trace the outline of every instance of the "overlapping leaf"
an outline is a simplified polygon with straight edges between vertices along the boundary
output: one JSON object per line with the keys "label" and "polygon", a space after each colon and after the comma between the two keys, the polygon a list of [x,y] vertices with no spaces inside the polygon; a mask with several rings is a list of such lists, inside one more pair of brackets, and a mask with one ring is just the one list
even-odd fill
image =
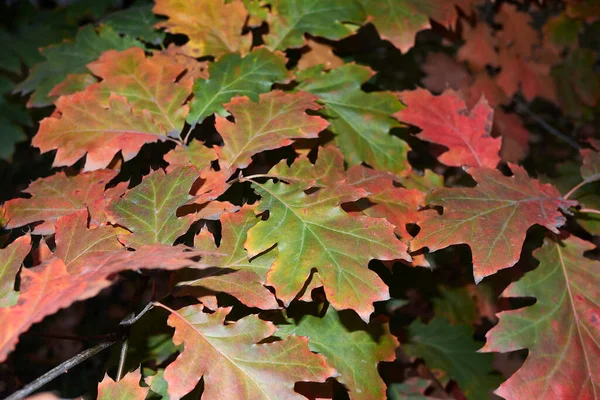
{"label": "overlapping leaf", "polygon": [[446,146],[449,150],[441,155],[439,159],[442,163],[453,166],[496,167],[499,161],[500,140],[491,137],[493,111],[484,99],[480,100],[470,111],[458,93],[448,90],[438,97],[423,89],[418,89],[413,91],[400,92],[399,98],[408,107],[396,113],[395,117],[402,121],[419,127],[423,130],[419,134],[419,138]]}
{"label": "overlapping leaf", "polygon": [[149,391],[149,387],[140,387],[141,374],[140,369],[138,369],[125,375],[122,379],[117,382],[113,381],[107,374],[98,386],[98,400],[141,400],[145,399]]}
{"label": "overlapping leaf", "polygon": [[109,226],[101,226],[94,229],[88,229],[87,224],[88,214],[87,210],[81,210],[67,216],[60,217],[56,224],[56,236],[55,234],[56,248],[55,255],[63,260],[69,273],[76,273],[86,268],[87,259],[92,258],[96,258],[106,253],[112,253],[121,250],[125,250],[121,243],[117,239],[118,233],[128,233],[121,229],[116,228]]}
{"label": "overlapping leaf", "polygon": [[425,194],[419,190],[396,187],[394,183],[395,179],[392,175],[380,172],[361,166],[354,166],[347,171],[346,183],[365,190],[369,193],[368,198],[374,205],[363,210],[365,214],[375,218],[385,218],[396,227],[396,231],[401,238],[408,239],[412,236],[407,231],[406,225],[417,223],[425,213],[419,213],[419,208],[424,204],[425,198]]}
{"label": "overlapping leaf", "polygon": [[377,0],[359,0],[362,4],[368,17],[369,22],[374,24],[382,38],[388,40],[403,52],[407,52],[414,44],[417,31],[426,29],[430,27],[429,18],[434,12],[435,8],[439,6],[435,0],[416,1],[414,0],[392,0],[383,3]]}
{"label": "overlapping leaf", "polygon": [[339,314],[333,308],[329,307],[325,315],[321,318],[309,315],[305,316],[297,325],[285,325],[279,326],[278,336],[288,337],[292,335],[306,336],[310,338],[309,345],[311,350],[324,355],[329,365],[335,368],[340,375],[337,379],[349,389],[350,399],[376,399],[385,398],[386,387],[377,370],[378,363],[382,361],[393,361],[395,357],[395,350],[398,345],[396,338],[389,334],[387,325],[381,326],[383,332],[379,335],[368,331],[368,327],[361,323],[362,330],[350,329],[345,326]]}
{"label": "overlapping leaf", "polygon": [[147,110],[151,115],[154,122],[163,127],[164,131],[171,136],[177,136],[183,127],[189,107],[182,105],[191,93],[190,82],[184,80],[183,83],[177,81],[186,68],[172,58],[162,53],[156,53],[150,58],[146,58],[143,50],[138,48],[132,48],[121,52],[113,50],[105,52],[98,60],[87,65],[88,69],[95,75],[102,78],[102,82],[87,89],[95,94],[100,102],[105,106],[111,95],[115,94],[125,97],[132,108],[137,114]]}
{"label": "overlapping leaf", "polygon": [[105,25],[109,26],[116,32],[120,34],[124,34],[156,45],[160,44],[164,39],[164,33],[157,30],[153,27],[159,20],[152,12],[152,5],[136,5],[110,14],[106,16],[103,22]]}
{"label": "overlapping leaf", "polygon": [[146,176],[141,184],[128,191],[123,197],[112,202],[107,208],[106,212],[111,223],[125,227],[134,234],[121,236],[120,240],[130,247],[137,248],[142,245],[159,243],[171,244],[188,229],[194,219],[192,215],[180,217],[176,215],[177,208],[187,203],[191,199],[190,193],[193,183],[198,177],[198,171],[193,167],[180,167],[167,174],[161,170],[157,170]]}
{"label": "overlapping leaf", "polygon": [[599,309],[600,297],[597,289],[600,281],[600,263],[584,257],[584,252],[595,248],[592,244],[572,236],[560,241],[546,239],[542,248],[533,253],[540,262],[537,268],[509,286],[503,293],[503,297],[535,297],[535,304],[518,310],[505,311],[498,314],[501,322],[487,334],[487,342],[483,350],[507,352],[527,348],[529,353],[523,366],[495,392],[506,398],[569,398],[594,399],[600,392],[600,348]]}
{"label": "overlapping leaf", "polygon": [[185,0],[156,0],[152,12],[169,17],[166,21],[160,22],[155,26],[165,28],[170,33],[187,35],[189,40],[183,47],[183,51],[194,57],[199,57],[211,55],[217,57],[227,53],[248,51],[251,43],[251,35],[241,35],[244,24],[248,14],[242,0],[234,0],[227,2],[223,0],[207,0],[190,2]]}
{"label": "overlapping leaf", "polygon": [[215,244],[213,235],[205,229],[196,236],[195,247],[202,250],[213,251],[220,253],[214,256],[207,255],[204,259],[205,262],[216,266],[223,269],[239,270],[252,272],[258,277],[258,281],[265,283],[267,274],[276,256],[276,251],[271,251],[257,257],[251,259],[244,247],[247,237],[247,231],[258,223],[259,219],[256,215],[256,211],[255,207],[249,206],[244,206],[238,212],[222,215],[220,219],[222,224],[221,241],[220,246],[217,248]]}
{"label": "overlapping leaf", "polygon": [[355,0],[330,0],[326,2],[315,0],[273,0],[272,5],[273,9],[268,19],[270,31],[265,40],[266,46],[272,49],[284,50],[290,48],[303,46],[305,33],[330,39],[340,39],[353,33],[357,27],[343,23],[361,24],[364,19],[364,15],[361,5]]}
{"label": "overlapping leaf", "polygon": [[31,223],[41,221],[45,222],[35,227],[33,232],[39,234],[50,234],[54,232],[54,224],[58,218],[85,209],[104,197],[104,188],[109,181],[116,176],[117,171],[109,170],[99,170],[101,171],[88,172],[72,176],[68,176],[61,172],[47,178],[42,178],[35,181],[24,192],[30,194],[32,198],[22,198],[10,200],[5,204],[8,222],[7,227],[11,229]]}
{"label": "overlapping leaf", "polygon": [[34,92],[29,99],[28,106],[33,107],[43,107],[52,104],[52,99],[47,95],[55,86],[63,81],[70,74],[87,72],[86,65],[96,59],[104,52],[111,49],[124,50],[133,47],[144,47],[141,43],[127,36],[120,36],[108,27],[101,28],[97,33],[91,25],[85,25],[78,33],[73,42],[66,42],[48,47],[41,51],[46,60],[34,66],[27,78],[17,86],[16,90],[23,94]]}
{"label": "overlapping leaf", "polygon": [[31,236],[21,236],[4,248],[0,250],[0,308],[14,306],[17,302],[19,293],[14,290],[16,276],[20,269],[24,259],[31,249]]}
{"label": "overlapping leaf", "polygon": [[473,272],[476,283],[504,268],[512,267],[518,260],[527,230],[534,224],[541,225],[558,234],[558,228],[567,220],[558,210],[566,211],[574,202],[563,200],[558,190],[551,185],[529,178],[525,170],[513,164],[512,168],[513,176],[507,177],[497,170],[482,168],[472,168],[468,171],[479,185],[473,188],[448,188],[436,190],[426,198],[427,204],[443,206],[443,215],[431,214],[418,224],[422,228],[411,244],[411,250],[417,250],[426,246],[432,252],[454,244],[467,243],[471,248],[473,263]]}
{"label": "overlapping leaf", "polygon": [[210,163],[218,158],[218,157],[213,148],[205,147],[203,143],[197,140],[193,140],[186,146],[177,146],[176,148],[165,155],[164,160],[169,163],[170,169],[172,169],[180,166],[191,165],[197,168],[199,171],[210,166]]}
{"label": "overlapping leaf", "polygon": [[136,251],[126,251],[100,252],[86,256],[86,264],[75,274],[70,273],[62,259],[55,257],[36,267],[22,270],[19,300],[14,307],[0,308],[0,323],[4,328],[0,332],[0,361],[5,360],[9,352],[13,350],[20,335],[45,317],[76,302],[92,297],[112,283],[106,278],[123,270],[152,269],[165,269],[174,270],[186,267],[204,268],[208,266],[193,259],[206,254],[205,252],[192,251],[184,246],[172,246],[157,244],[150,246],[142,246]]}
{"label": "overlapping leaf", "polygon": [[444,318],[434,318],[428,324],[424,324],[417,320],[409,326],[408,331],[410,342],[403,345],[403,349],[409,356],[423,358],[430,368],[440,369],[448,374],[439,379],[445,384],[452,378],[457,382],[461,390],[468,399],[480,399],[489,398],[489,393],[498,386],[501,381],[500,375],[491,375],[493,358],[492,354],[478,354],[479,344],[472,339],[472,329],[464,326],[452,326]]}
{"label": "overlapping leaf", "polygon": [[266,279],[266,275],[276,256],[276,252],[272,251],[250,260],[248,254],[243,246],[246,240],[248,230],[259,221],[254,212],[256,208],[246,205],[236,212],[230,213],[225,213],[220,217],[222,226],[220,246],[216,246],[214,237],[209,231],[203,230],[196,236],[195,247],[200,250],[204,250],[215,253],[203,257],[203,263],[219,267],[195,273],[194,280],[187,280],[179,285],[183,287],[178,291],[179,295],[189,294],[199,298],[216,292],[224,292],[232,295],[248,306],[264,309],[279,308],[275,298],[263,285]]}
{"label": "overlapping leaf", "polygon": [[364,197],[366,192],[343,185],[329,189],[322,189],[311,195],[304,194],[305,185],[296,184],[289,185],[268,183],[252,185],[262,198],[258,208],[258,212],[269,211],[269,220],[258,222],[249,232],[245,246],[252,258],[277,244],[278,255],[267,276],[267,283],[275,288],[277,297],[287,304],[296,297],[311,274],[311,269],[316,269],[323,284],[328,299],[335,309],[353,308],[366,321],[373,309],[372,302],[389,299],[387,287],[376,274],[368,269],[367,265],[370,260],[376,258],[384,260],[404,259],[410,260],[404,244],[395,238],[392,226],[385,220],[361,216],[356,217],[346,214],[339,206],[340,202]]}
{"label": "overlapping leaf", "polygon": [[335,139],[336,143],[344,154],[346,161],[352,165],[364,162],[379,170],[395,173],[400,173],[407,168],[406,155],[408,151],[408,145],[398,138],[389,134],[390,129],[398,125],[397,121],[389,116],[402,108],[402,104],[390,92],[376,92],[366,93],[361,90],[361,85],[371,77],[372,71],[368,68],[352,64],[348,64],[324,74],[317,68],[307,70],[302,76],[298,78],[301,82],[298,89],[310,92],[318,96],[325,107],[321,112],[331,120],[330,130],[337,135]]}
{"label": "overlapping leaf", "polygon": [[171,315],[168,320],[169,325],[175,328],[173,340],[176,345],[183,344],[184,349],[177,359],[166,368],[164,376],[168,383],[170,397],[175,400],[179,399],[192,390],[202,377],[205,387],[202,397],[208,399],[282,399],[303,398],[300,394],[294,392],[294,383],[298,381],[311,381],[322,382],[336,372],[326,365],[324,357],[310,352],[307,338],[291,336],[282,341],[260,344],[256,343],[276,333],[276,327],[272,324],[261,320],[252,314],[232,324],[223,324],[229,309],[219,309],[213,314],[202,313],[202,306],[189,306],[175,311],[171,310]]}
{"label": "overlapping leaf", "polygon": [[226,112],[223,105],[236,96],[247,96],[253,101],[257,101],[259,94],[269,91],[273,83],[280,82],[286,82],[290,80],[290,73],[285,69],[286,59],[279,53],[273,53],[264,48],[257,48],[244,57],[236,53],[225,55],[209,67],[210,79],[198,79],[193,87],[194,97],[191,103],[190,113],[187,119],[190,124],[194,124],[214,113],[225,116]]}
{"label": "overlapping leaf", "polygon": [[46,316],[54,313],[60,309],[68,306],[75,302],[95,296],[102,289],[110,285],[109,281],[105,279],[92,279],[88,274],[76,275],[69,274],[64,263],[61,259],[55,258],[52,262],[30,269],[23,269],[21,273],[21,282],[19,296],[19,301],[15,306],[7,308],[0,308],[0,323],[3,328],[0,332],[0,361],[4,361],[8,355],[14,348],[21,333],[25,332],[32,325],[40,321]]}
{"label": "overlapping leaf", "polygon": [[132,108],[125,97],[114,94],[110,96],[107,109],[93,92],[85,91],[62,97],[56,102],[58,114],[41,121],[39,131],[31,143],[43,152],[57,150],[53,166],[64,166],[71,165],[87,154],[85,167],[87,171],[105,168],[119,151],[126,161],[134,157],[144,144],[168,139],[166,133],[162,125],[156,123],[149,112],[144,110],[139,116]]}
{"label": "overlapping leaf", "polygon": [[305,92],[287,94],[281,91],[273,91],[260,95],[256,104],[246,97],[237,97],[225,106],[235,119],[235,124],[222,117],[217,117],[216,128],[225,143],[223,147],[216,147],[219,158],[220,165],[233,170],[247,167],[251,161],[251,156],[262,151],[282,147],[292,143],[292,139],[307,138],[316,138],[321,131],[327,127],[328,122],[317,116],[307,115],[306,110],[317,110],[321,107],[316,103],[317,97]]}

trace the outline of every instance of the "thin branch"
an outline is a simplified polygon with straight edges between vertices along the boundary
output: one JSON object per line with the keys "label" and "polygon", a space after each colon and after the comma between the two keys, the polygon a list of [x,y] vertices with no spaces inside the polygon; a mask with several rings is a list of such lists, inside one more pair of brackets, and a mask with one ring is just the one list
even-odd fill
{"label": "thin branch", "polygon": [[122,342],[119,360],[118,368],[116,378],[116,382],[120,381],[123,376],[124,367],[126,359],[128,348],[128,338],[124,338]]}
{"label": "thin branch", "polygon": [[575,192],[583,186],[588,183],[589,183],[588,181],[584,180],[572,188],[568,193],[563,196],[563,199],[567,200],[568,198],[572,196],[574,192]]}
{"label": "thin branch", "polygon": [[182,143],[187,146],[187,142],[188,138],[197,125],[197,123],[194,123],[190,125],[187,131],[182,137]]}
{"label": "thin branch", "polygon": [[[15,392],[4,400],[19,400],[23,399],[32,393],[84,361],[99,353],[103,350],[119,342],[119,340],[106,340],[91,348],[85,350],[54,368],[19,390]],[[149,303],[136,315],[128,316],[119,323],[120,334],[123,335],[124,330],[136,322],[147,312],[154,307],[154,303]],[[118,336],[119,332],[113,335]]]}
{"label": "thin branch", "polygon": [[583,213],[600,214],[600,210],[584,208],[581,209],[577,212]]}
{"label": "thin branch", "polygon": [[282,179],[278,177],[273,175],[265,174],[257,174],[246,176],[240,175],[227,183],[231,184],[239,182],[251,181],[256,178],[268,178],[277,179],[281,180]]}
{"label": "thin branch", "polygon": [[105,341],[89,349],[85,350],[54,368],[21,389],[15,392],[4,400],[19,400],[23,399],[35,391],[39,389],[59,376],[86,360],[117,343],[119,341]]}
{"label": "thin branch", "polygon": [[569,136],[561,132],[549,124],[536,114],[532,112],[529,108],[524,102],[517,99],[517,111],[522,112],[526,114],[530,117],[539,125],[543,128],[549,133],[568,144],[575,149],[579,151],[580,147],[579,144]]}

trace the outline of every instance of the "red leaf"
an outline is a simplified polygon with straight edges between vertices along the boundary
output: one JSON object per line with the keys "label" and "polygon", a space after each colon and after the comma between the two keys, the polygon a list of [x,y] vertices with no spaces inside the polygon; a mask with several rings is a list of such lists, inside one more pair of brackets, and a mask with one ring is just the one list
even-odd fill
{"label": "red leaf", "polygon": [[422,89],[411,91],[401,92],[398,97],[408,107],[393,115],[400,120],[422,128],[418,138],[446,146],[449,150],[439,157],[440,161],[451,166],[495,167],[500,160],[498,153],[500,149],[500,140],[491,138],[492,120],[493,112],[483,97],[470,111],[458,93],[448,90],[439,96],[434,96],[426,90]]}
{"label": "red leaf", "polygon": [[259,96],[258,104],[245,97],[236,97],[224,106],[235,117],[235,124],[223,117],[216,117],[216,129],[223,138],[225,146],[216,148],[221,165],[233,170],[237,168],[245,168],[250,164],[252,155],[267,150],[274,149],[291,144],[293,139],[304,138],[315,138],[329,124],[323,118],[306,114],[306,110],[317,110],[322,107],[316,103],[317,96],[304,92],[299,92],[290,94],[275,90]]}
{"label": "red leaf", "polygon": [[35,227],[33,233],[46,235],[53,233],[55,229],[54,224],[59,217],[71,214],[77,211],[84,210],[98,200],[104,198],[104,188],[109,181],[116,176],[118,171],[108,170],[103,170],[80,174],[70,177],[61,172],[49,177],[36,180],[25,191],[33,196],[27,199],[14,199],[7,202],[6,207],[8,220],[7,227],[11,229],[37,221],[45,221],[44,223]]}
{"label": "red leaf", "polygon": [[584,257],[584,252],[594,249],[593,244],[572,236],[561,241],[545,240],[544,245],[533,254],[540,262],[538,267],[507,287],[503,294],[504,297],[533,297],[537,299],[533,305],[515,310],[505,311],[498,314],[500,320],[497,326],[487,333],[487,342],[482,351],[493,352],[507,352],[526,348],[530,351],[522,367],[500,386],[496,393],[507,399],[555,398],[560,399],[597,399],[600,392],[600,314],[599,310],[600,296],[598,291],[600,262]]}
{"label": "red leaf", "polygon": [[272,323],[260,320],[257,316],[251,315],[229,324],[223,323],[229,309],[219,309],[213,314],[202,313],[202,306],[189,306],[176,311],[162,306],[171,312],[167,323],[176,329],[172,340],[176,345],[184,344],[184,351],[165,369],[164,378],[168,381],[169,393],[172,400],[179,399],[192,390],[203,376],[205,387],[202,397],[208,400],[265,399],[284,399],[303,398],[300,394],[294,392],[294,383],[300,381],[313,381],[322,382],[336,372],[328,367],[323,356],[314,354],[308,349],[308,338],[293,336],[277,342],[257,344],[262,340],[274,334],[277,329]]}
{"label": "red leaf", "polygon": [[429,205],[439,205],[444,207],[442,215],[428,214],[420,224],[421,230],[411,243],[412,251],[427,246],[431,252],[456,244],[467,243],[471,248],[473,263],[473,271],[476,282],[505,268],[511,267],[518,261],[527,230],[534,224],[541,225],[558,234],[558,228],[567,220],[558,210],[565,211],[577,202],[564,200],[554,186],[529,178],[526,171],[521,167],[510,165],[514,175],[510,177],[503,176],[500,171],[486,168],[472,168],[468,171],[479,184],[473,188],[444,188],[435,191],[425,199]]}

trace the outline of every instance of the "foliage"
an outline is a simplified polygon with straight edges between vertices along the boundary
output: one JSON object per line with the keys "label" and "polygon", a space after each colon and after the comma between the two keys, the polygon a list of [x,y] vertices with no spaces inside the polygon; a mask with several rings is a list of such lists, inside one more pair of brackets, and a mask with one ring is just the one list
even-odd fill
{"label": "foliage", "polygon": [[[79,0],[53,9],[15,3],[1,6],[8,18],[0,36],[5,55],[0,65],[0,171],[6,179],[0,211],[0,358],[10,376],[0,390],[6,396],[35,380],[47,367],[72,357],[99,339],[101,349],[119,343],[111,356],[97,356],[44,387],[64,397],[95,396],[100,399],[276,399],[301,398],[366,399],[480,399],[495,395],[508,399],[600,397],[600,332],[598,238],[600,231],[600,76],[598,69],[600,11],[593,1],[534,2],[469,0],[442,1],[392,0],[164,0],[127,2]],[[60,347],[52,340],[68,340],[77,344]],[[74,360],[91,358],[84,350]]]}

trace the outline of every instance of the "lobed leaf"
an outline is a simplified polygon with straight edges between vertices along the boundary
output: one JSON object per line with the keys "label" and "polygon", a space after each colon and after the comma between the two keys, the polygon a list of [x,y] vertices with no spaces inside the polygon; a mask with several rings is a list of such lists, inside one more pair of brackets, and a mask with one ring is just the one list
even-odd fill
{"label": "lobed leaf", "polygon": [[170,397],[174,400],[179,399],[192,390],[202,377],[205,387],[202,397],[208,399],[282,399],[303,398],[300,394],[294,392],[294,383],[300,381],[314,381],[321,382],[336,372],[327,366],[324,357],[310,352],[307,338],[292,336],[281,341],[257,344],[262,340],[274,334],[277,328],[271,323],[263,321],[254,315],[247,316],[234,323],[225,324],[224,321],[229,309],[219,309],[213,314],[202,313],[202,306],[188,306],[176,311],[169,309],[171,313],[167,323],[176,329],[173,339],[175,345],[184,344],[184,349],[174,362],[167,366],[163,376],[168,383]]}
{"label": "lobed leaf", "polygon": [[69,215],[75,212],[83,210],[91,206],[97,201],[104,198],[104,190],[107,183],[116,176],[117,171],[111,170],[100,170],[71,176],[61,172],[46,178],[40,178],[29,185],[25,192],[31,195],[31,198],[19,198],[10,200],[5,204],[6,210],[6,216],[8,220],[6,227],[12,229],[35,222],[44,221],[43,223],[34,227],[33,233],[40,234],[52,234],[55,230],[55,224],[59,217]]}
{"label": "lobed leaf", "polygon": [[287,305],[297,296],[314,269],[318,272],[329,302],[338,310],[352,308],[366,321],[373,310],[372,302],[389,299],[387,287],[376,274],[368,269],[367,265],[370,260],[376,258],[384,260],[404,259],[410,260],[404,244],[396,239],[391,225],[383,219],[350,216],[341,209],[340,203],[364,197],[366,192],[343,185],[327,189],[322,189],[311,195],[304,194],[304,186],[297,184],[288,185],[268,183],[252,185],[261,198],[257,212],[269,211],[269,220],[258,222],[249,232],[245,245],[251,258],[277,245],[278,255],[267,276],[267,284],[274,287],[278,298]]}
{"label": "lobed leaf", "polygon": [[306,110],[317,110],[321,108],[316,102],[317,97],[305,92],[299,92],[288,94],[281,91],[273,91],[260,95],[257,103],[252,103],[248,97],[237,97],[225,106],[231,113],[235,119],[235,124],[224,117],[216,117],[216,129],[223,138],[224,146],[216,148],[220,164],[226,168],[233,170],[247,167],[250,163],[253,155],[263,151],[282,147],[292,143],[292,139],[309,138],[316,138],[320,132],[326,128],[328,124],[325,120],[317,116],[307,115]]}
{"label": "lobed leaf", "polygon": [[301,81],[297,89],[317,95],[326,107],[320,112],[332,122],[329,129],[336,134],[335,141],[344,155],[346,161],[352,165],[364,162],[379,170],[400,174],[408,167],[406,156],[409,149],[408,145],[398,138],[389,134],[390,129],[399,126],[398,122],[389,116],[402,108],[402,104],[390,92],[374,92],[366,93],[361,90],[361,85],[371,77],[372,70],[351,63],[326,73],[314,68],[309,70],[297,79]]}
{"label": "lobed leaf", "polygon": [[465,166],[495,168],[499,162],[500,140],[491,137],[493,110],[483,98],[470,111],[459,94],[449,89],[439,96],[435,96],[423,88],[412,91],[401,92],[398,96],[407,108],[397,112],[393,115],[400,120],[422,128],[418,138],[448,147],[448,151],[442,154],[439,159],[442,163],[452,166]]}
{"label": "lobed leaf", "polygon": [[243,2],[239,0],[232,0],[228,2],[224,0],[207,0],[197,1],[175,0],[156,0],[152,12],[169,17],[166,21],[159,22],[156,26],[163,28],[168,32],[175,34],[182,34],[188,36],[189,40],[181,50],[194,57],[201,57],[211,55],[218,57],[228,53],[239,52],[246,52],[251,46],[251,35],[241,35],[244,24],[248,14]]}
{"label": "lobed leaf", "polygon": [[473,188],[448,188],[436,190],[425,199],[428,204],[443,206],[444,210],[442,215],[430,214],[419,223],[421,230],[410,245],[413,251],[427,246],[431,252],[456,244],[465,243],[471,247],[474,279],[477,283],[485,277],[512,266],[518,261],[527,230],[534,224],[539,224],[556,233],[566,220],[559,210],[566,212],[575,202],[563,200],[557,189],[551,185],[529,178],[524,168],[512,165],[514,176],[506,177],[500,171],[486,168],[472,168],[467,170],[479,185]]}
{"label": "lobed leaf", "polygon": [[507,352],[525,348],[529,350],[528,356],[521,368],[499,387],[496,393],[506,398],[548,397],[563,398],[595,398],[600,392],[600,337],[598,305],[600,298],[597,288],[600,280],[600,263],[585,257],[583,253],[594,248],[592,244],[573,236],[561,240],[546,239],[542,247],[533,254],[540,262],[537,268],[509,286],[503,293],[503,297],[535,297],[535,304],[521,309],[499,312],[499,324],[486,334],[487,342],[482,351],[491,352],[496,351]]}
{"label": "lobed leaf", "polygon": [[106,212],[110,222],[124,227],[131,231],[132,235],[122,235],[118,238],[129,247],[136,248],[142,245],[159,243],[166,244],[171,244],[188,229],[193,221],[193,215],[187,215],[179,218],[176,214],[176,210],[188,202],[191,198],[190,193],[192,185],[199,175],[197,170],[193,167],[180,167],[167,174],[161,170],[154,171],[145,177],[141,184],[128,191],[124,196],[114,201],[107,207]]}
{"label": "lobed leaf", "polygon": [[[276,335],[284,337],[295,335],[310,337],[309,346],[311,350],[325,356],[328,363],[341,374],[336,379],[348,388],[350,399],[376,399],[385,398],[386,386],[379,374],[377,368],[378,363],[382,361],[393,361],[395,357],[395,350],[399,344],[396,338],[390,335],[388,325],[377,326],[383,330],[379,335],[363,323],[356,326],[347,327],[339,313],[330,306],[323,317],[316,317],[308,314],[295,325],[280,325]],[[356,329],[360,325],[360,330]]]}
{"label": "lobed leaf", "polygon": [[283,83],[290,80],[290,73],[285,69],[286,60],[281,53],[273,53],[264,48],[257,48],[244,57],[236,53],[225,55],[209,67],[210,78],[196,80],[193,91],[195,96],[190,105],[190,113],[187,119],[188,123],[193,124],[200,122],[213,113],[223,116],[227,115],[226,111],[223,106],[235,96],[246,96],[253,101],[258,101],[259,94],[269,91],[273,83],[279,82]]}
{"label": "lobed leaf", "polygon": [[22,265],[23,261],[31,249],[31,236],[20,236],[6,247],[0,250],[0,308],[9,307],[16,305],[18,298],[18,292],[14,290],[16,277]]}

